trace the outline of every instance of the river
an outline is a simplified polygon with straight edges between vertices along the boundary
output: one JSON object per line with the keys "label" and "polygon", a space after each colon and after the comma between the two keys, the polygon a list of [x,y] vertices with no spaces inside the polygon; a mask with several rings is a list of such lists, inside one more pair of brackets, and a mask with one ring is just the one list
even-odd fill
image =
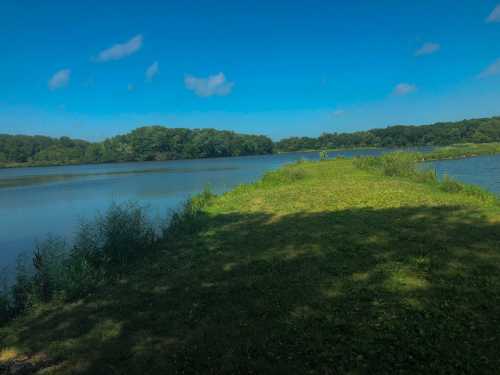
{"label": "river", "polygon": [[[0,268],[13,266],[18,253],[32,251],[37,240],[43,240],[49,233],[71,239],[81,220],[94,217],[97,212],[106,210],[112,202],[120,203],[130,201],[149,207],[149,213],[155,217],[165,217],[190,196],[199,192],[208,184],[215,193],[222,193],[240,184],[255,181],[267,171],[276,169],[283,165],[300,159],[318,160],[318,152],[299,152],[293,153],[258,156],[172,161],[48,167],[8,169],[0,169]],[[478,184],[500,194],[500,156],[486,156],[468,159],[435,162],[431,165],[442,175],[446,173],[466,182]],[[330,157],[342,156],[349,157],[365,155],[377,155],[390,150],[353,150],[347,151],[329,152]]]}

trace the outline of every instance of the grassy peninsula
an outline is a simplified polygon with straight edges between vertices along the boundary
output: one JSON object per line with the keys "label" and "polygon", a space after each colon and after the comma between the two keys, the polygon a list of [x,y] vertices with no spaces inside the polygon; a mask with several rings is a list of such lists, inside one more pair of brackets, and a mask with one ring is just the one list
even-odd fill
{"label": "grassy peninsula", "polygon": [[196,373],[233,374],[237,373],[276,374],[496,373],[500,367],[500,206],[496,197],[480,189],[449,180],[438,181],[432,172],[416,172],[414,156],[407,154],[391,154],[380,158],[344,159],[297,163],[270,173],[254,184],[243,185],[219,197],[208,196],[187,219],[178,216],[174,221],[176,230],[169,232],[152,252],[120,276],[84,297],[70,301],[55,298],[46,303],[38,303],[0,329],[0,369],[24,364],[41,374],[153,374]]}

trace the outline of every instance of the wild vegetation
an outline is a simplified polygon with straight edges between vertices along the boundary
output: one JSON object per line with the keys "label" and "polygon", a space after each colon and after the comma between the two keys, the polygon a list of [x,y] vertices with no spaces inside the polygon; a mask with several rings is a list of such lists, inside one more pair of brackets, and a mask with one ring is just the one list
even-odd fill
{"label": "wild vegetation", "polygon": [[379,157],[362,157],[354,159],[354,165],[360,168],[379,172],[385,176],[394,177],[405,177],[420,183],[424,182],[446,192],[456,193],[460,192],[466,195],[474,196],[484,201],[493,205],[500,203],[499,199],[496,195],[485,190],[475,185],[467,184],[457,181],[446,174],[440,181],[435,171],[423,168],[419,168],[419,162],[423,160],[436,160],[439,155],[446,155],[451,158],[461,156],[463,151],[461,147],[456,147],[448,150],[427,154],[418,153],[396,152],[386,154]]}
{"label": "wild vegetation", "polygon": [[[168,228],[151,240],[152,250],[127,247],[136,238],[152,238],[150,229],[132,231],[121,219],[122,215],[143,228],[142,216],[118,209],[119,215],[109,214],[96,221],[106,228],[129,228],[121,230],[82,229],[83,242],[97,257],[96,265],[103,275],[96,278],[104,281],[81,296],[53,296],[46,302],[35,300],[19,317],[0,328],[0,369],[24,364],[41,373],[55,374],[164,373],[354,373],[497,373],[500,363],[497,349],[500,345],[500,210],[497,198],[485,192],[471,193],[466,186],[448,179],[439,182],[432,172],[419,172],[415,155],[397,153],[378,158],[343,159],[296,163],[265,175],[263,179],[214,198],[209,192],[189,202]],[[31,279],[31,289],[44,290],[42,277]]]}
{"label": "wild vegetation", "polygon": [[46,303],[52,300],[70,301],[90,295],[105,284],[111,283],[124,274],[131,271],[134,265],[148,257],[163,243],[174,235],[189,228],[193,220],[201,209],[212,197],[211,190],[207,190],[187,201],[179,212],[174,212],[167,223],[154,223],[148,215],[146,209],[132,202],[121,204],[112,204],[106,212],[97,214],[94,220],[82,221],[74,239],[72,246],[68,246],[64,239],[49,235],[45,241],[38,243],[32,255],[24,254],[18,257],[14,283],[10,288],[5,280],[0,295],[0,324],[11,319],[41,303]]}
{"label": "wild vegetation", "polygon": [[227,131],[219,131],[212,129],[180,129],[155,126],[138,128],[127,134],[118,136],[95,143],[63,137],[59,139],[41,136],[0,135],[0,166],[49,165],[61,165],[68,164],[164,160],[234,156],[266,154],[273,152],[273,142],[265,136],[245,135]]}
{"label": "wild vegetation", "polygon": [[[63,137],[57,139],[42,136],[0,135],[0,167],[10,167],[32,165],[63,165],[67,164],[165,160],[235,156],[269,154],[276,151],[281,152],[307,150],[322,150],[343,148],[372,147],[442,146],[466,143],[485,143],[500,142],[500,116],[452,123],[438,123],[433,125],[415,126],[397,126],[360,132],[324,134],[318,138],[298,137],[287,138],[274,143],[268,137],[255,135],[244,135],[227,131],[219,131],[212,129],[184,129],[153,126],[139,128],[127,134],[118,136],[95,143]],[[496,143],[496,153],[500,147]],[[475,153],[471,148],[470,153]]]}
{"label": "wild vegetation", "polygon": [[442,160],[451,159],[456,159],[472,157],[482,155],[492,155],[500,153],[500,143],[488,143],[484,144],[458,144],[445,147],[438,147],[427,153],[421,153],[420,156],[422,161]]}
{"label": "wild vegetation", "polygon": [[468,120],[457,122],[449,122],[418,126],[392,126],[381,129],[375,129],[350,133],[324,133],[319,138],[303,137],[294,137],[283,139],[275,144],[275,149],[281,152],[345,148],[368,147],[404,147],[427,146],[442,146],[465,143],[483,143],[500,142],[500,117],[487,118]]}

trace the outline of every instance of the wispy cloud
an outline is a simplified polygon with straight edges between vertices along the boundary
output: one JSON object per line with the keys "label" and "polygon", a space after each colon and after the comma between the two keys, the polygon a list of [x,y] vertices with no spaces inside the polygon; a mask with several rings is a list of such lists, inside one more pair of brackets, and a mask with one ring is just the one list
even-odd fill
{"label": "wispy cloud", "polygon": [[330,116],[333,117],[337,117],[341,116],[345,114],[345,110],[340,109],[336,109],[338,110],[335,110],[331,112],[330,111]]}
{"label": "wispy cloud", "polygon": [[487,23],[500,22],[500,4],[498,4],[489,15],[486,19],[486,21]]}
{"label": "wispy cloud", "polygon": [[148,67],[145,73],[146,77],[146,81],[151,82],[155,76],[159,73],[159,64],[156,60],[153,64]]}
{"label": "wispy cloud", "polygon": [[119,60],[131,55],[140,50],[141,46],[142,48],[143,39],[142,35],[138,35],[123,43],[116,44],[111,47],[101,51],[97,56],[96,61],[101,62],[105,62],[115,60]]}
{"label": "wispy cloud", "polygon": [[405,83],[400,83],[394,87],[394,94],[401,96],[407,95],[415,91],[416,91],[417,87],[413,84]]}
{"label": "wispy cloud", "polygon": [[218,74],[214,75],[204,78],[198,78],[188,74],[185,78],[185,84],[186,88],[195,92],[198,96],[205,97],[214,96],[212,95],[224,96],[230,94],[234,85],[234,82],[228,82],[224,74],[219,72]]}
{"label": "wispy cloud", "polygon": [[54,90],[65,87],[69,82],[71,73],[71,69],[63,69],[58,71],[52,76],[48,82],[48,86],[50,90]]}
{"label": "wispy cloud", "polygon": [[426,42],[428,43],[424,43],[415,53],[415,56],[422,56],[432,54],[440,50],[440,44],[436,43]]}
{"label": "wispy cloud", "polygon": [[500,73],[500,58],[498,59],[479,74],[479,78],[486,78],[492,76],[499,75]]}

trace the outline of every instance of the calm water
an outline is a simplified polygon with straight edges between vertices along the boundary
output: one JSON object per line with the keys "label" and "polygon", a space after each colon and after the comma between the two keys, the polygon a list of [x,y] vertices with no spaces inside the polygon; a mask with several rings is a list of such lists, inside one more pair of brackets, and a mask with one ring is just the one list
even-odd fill
{"label": "calm water", "polygon": [[495,155],[493,156],[483,156],[465,159],[439,161],[428,163],[428,167],[435,168],[439,176],[444,176],[445,174],[467,183],[479,185],[495,193],[500,194],[500,155]]}
{"label": "calm water", "polygon": [[[112,202],[134,201],[149,206],[151,215],[165,217],[172,209],[176,209],[188,197],[199,192],[209,183],[216,193],[222,193],[239,184],[255,181],[265,172],[300,159],[318,160],[318,153],[301,153],[246,157],[177,161],[70,166],[59,167],[7,169],[0,170],[0,267],[14,265],[17,254],[31,251],[36,240],[42,240],[49,233],[71,239],[81,219],[92,218],[99,211],[105,211]],[[500,156],[432,163],[440,174],[446,173],[467,182],[479,184],[495,192],[500,192]],[[329,156],[377,155],[390,150],[356,150],[341,152],[331,152]]]}
{"label": "calm water", "polygon": [[[265,172],[300,159],[318,159],[318,153],[303,153],[227,158],[175,161],[71,166],[35,168],[0,169],[0,267],[13,265],[18,254],[22,252],[32,251],[36,240],[43,240],[49,233],[70,239],[78,226],[80,220],[94,217],[97,211],[105,211],[113,201],[119,203],[131,200],[148,206],[151,215],[165,217],[190,196],[199,192],[209,183],[214,192],[219,193],[229,190],[239,184],[255,181]],[[378,150],[357,150],[341,152],[330,152],[331,156],[377,155],[384,151]]]}

